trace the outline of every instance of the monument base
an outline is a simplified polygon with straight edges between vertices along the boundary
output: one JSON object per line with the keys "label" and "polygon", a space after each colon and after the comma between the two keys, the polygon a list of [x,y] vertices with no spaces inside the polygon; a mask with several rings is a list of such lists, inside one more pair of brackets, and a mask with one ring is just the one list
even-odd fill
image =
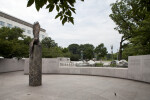
{"label": "monument base", "polygon": [[33,53],[32,57],[29,58],[29,86],[40,86],[42,83],[42,50],[41,45],[34,45]]}

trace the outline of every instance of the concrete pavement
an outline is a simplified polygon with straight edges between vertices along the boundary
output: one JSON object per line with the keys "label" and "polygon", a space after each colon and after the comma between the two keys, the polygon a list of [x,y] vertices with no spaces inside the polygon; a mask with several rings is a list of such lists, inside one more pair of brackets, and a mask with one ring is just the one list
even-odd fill
{"label": "concrete pavement", "polygon": [[50,74],[42,75],[42,86],[35,87],[31,87],[28,85],[29,81],[29,77],[28,75],[24,75],[23,71],[20,71],[16,72],[4,73],[0,74],[0,100],[150,100],[150,84],[146,83],[129,80],[114,78],[106,77],[94,76],[74,75],[52,75]]}

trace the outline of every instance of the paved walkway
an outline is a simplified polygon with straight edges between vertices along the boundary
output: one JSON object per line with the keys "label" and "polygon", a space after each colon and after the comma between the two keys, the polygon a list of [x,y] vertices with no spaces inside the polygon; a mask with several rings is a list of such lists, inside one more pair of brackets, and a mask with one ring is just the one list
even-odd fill
{"label": "paved walkway", "polygon": [[28,75],[23,75],[23,71],[18,71],[20,72],[16,72],[4,73],[0,74],[0,100],[150,100],[150,84],[135,81],[122,79],[106,77],[94,76],[71,75],[43,75],[43,82],[42,86],[36,87],[32,87],[28,86]]}

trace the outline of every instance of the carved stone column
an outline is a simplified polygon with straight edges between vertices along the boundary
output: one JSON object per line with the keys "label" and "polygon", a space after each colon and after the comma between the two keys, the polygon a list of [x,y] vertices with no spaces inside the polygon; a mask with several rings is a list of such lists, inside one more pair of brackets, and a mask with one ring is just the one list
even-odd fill
{"label": "carved stone column", "polygon": [[39,45],[34,45],[33,55],[34,56],[30,58],[29,65],[29,85],[32,86],[40,86],[42,83],[42,57],[41,46]]}
{"label": "carved stone column", "polygon": [[38,22],[36,22],[35,24],[34,22],[33,29],[33,33],[34,37],[30,44],[30,48],[29,63],[29,85],[32,86],[40,86],[42,83],[42,51],[39,39],[40,26]]}

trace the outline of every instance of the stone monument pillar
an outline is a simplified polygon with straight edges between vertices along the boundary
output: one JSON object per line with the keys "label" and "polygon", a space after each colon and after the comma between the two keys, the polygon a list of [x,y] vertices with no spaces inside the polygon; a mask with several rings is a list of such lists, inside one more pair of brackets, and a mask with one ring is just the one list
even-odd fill
{"label": "stone monument pillar", "polygon": [[30,49],[29,53],[30,51],[29,58],[29,85],[32,86],[40,86],[42,83],[42,51],[39,39],[40,26],[38,22],[36,22],[35,24],[34,22],[33,29],[33,33],[34,37],[30,44]]}

